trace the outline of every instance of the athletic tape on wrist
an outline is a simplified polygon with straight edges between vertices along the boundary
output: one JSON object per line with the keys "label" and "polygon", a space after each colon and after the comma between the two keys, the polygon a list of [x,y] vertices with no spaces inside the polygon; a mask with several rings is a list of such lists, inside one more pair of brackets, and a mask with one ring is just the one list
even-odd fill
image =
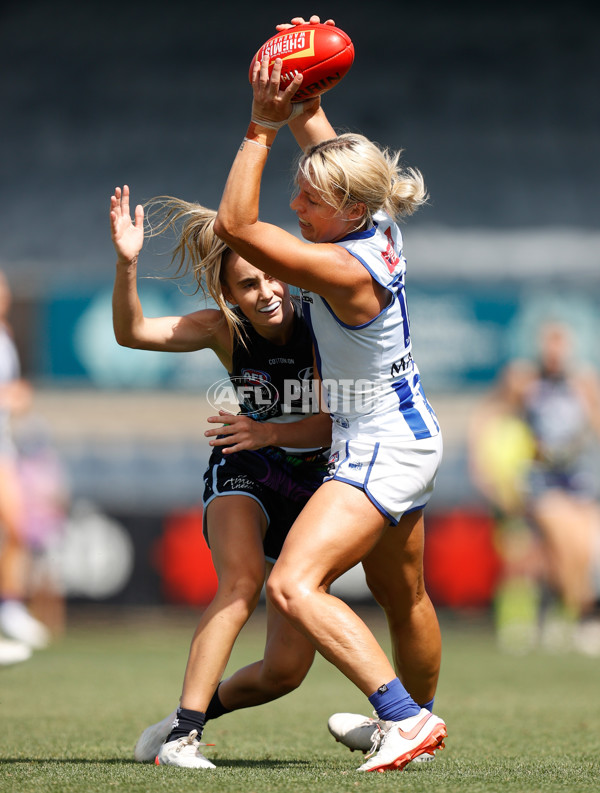
{"label": "athletic tape on wrist", "polygon": [[259,119],[252,115],[251,120],[255,124],[272,129],[278,130],[287,124],[303,112],[305,104],[305,102],[292,103],[292,108],[289,117],[283,121],[275,121]]}

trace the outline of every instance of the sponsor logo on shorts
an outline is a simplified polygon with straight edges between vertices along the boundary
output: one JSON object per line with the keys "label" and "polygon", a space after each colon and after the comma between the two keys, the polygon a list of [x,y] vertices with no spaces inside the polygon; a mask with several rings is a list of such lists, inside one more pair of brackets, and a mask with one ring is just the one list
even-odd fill
{"label": "sponsor logo on shorts", "polygon": [[242,474],[225,479],[219,489],[223,491],[230,490],[252,490],[255,484],[253,480],[249,476]]}
{"label": "sponsor logo on shorts", "polygon": [[339,452],[333,452],[330,456],[328,461],[326,465],[327,469],[328,476],[333,476],[335,472],[335,469],[339,461]]}
{"label": "sponsor logo on shorts", "polygon": [[338,416],[331,414],[332,418],[333,421],[339,426],[343,428],[349,428],[350,424],[349,420],[344,417]]}

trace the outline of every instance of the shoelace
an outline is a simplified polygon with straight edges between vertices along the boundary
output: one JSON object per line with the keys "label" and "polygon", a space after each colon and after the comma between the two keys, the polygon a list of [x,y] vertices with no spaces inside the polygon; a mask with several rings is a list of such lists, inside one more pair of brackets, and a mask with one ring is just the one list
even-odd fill
{"label": "shoelace", "polygon": [[369,750],[365,756],[365,759],[369,759],[371,757],[377,752],[379,748],[384,735],[385,734],[379,721],[375,722],[375,729],[372,736],[371,741],[371,746]]}
{"label": "shoelace", "polygon": [[216,746],[212,743],[206,743],[202,742],[197,738],[198,730],[194,729],[186,736],[179,739],[177,744],[176,751],[179,752],[187,746],[192,745],[197,749],[202,746]]}
{"label": "shoelace", "polygon": [[178,752],[185,748],[186,746],[191,745],[199,745],[199,741],[197,740],[198,730],[194,729],[186,736],[179,739],[177,743],[176,751]]}

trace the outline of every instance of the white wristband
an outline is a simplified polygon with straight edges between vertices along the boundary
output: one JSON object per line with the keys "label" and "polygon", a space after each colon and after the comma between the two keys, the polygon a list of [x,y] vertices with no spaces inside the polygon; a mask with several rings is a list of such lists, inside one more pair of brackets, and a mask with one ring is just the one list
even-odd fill
{"label": "white wristband", "polygon": [[247,137],[243,137],[243,142],[248,142],[260,147],[270,150],[271,146],[261,143],[260,142]]}

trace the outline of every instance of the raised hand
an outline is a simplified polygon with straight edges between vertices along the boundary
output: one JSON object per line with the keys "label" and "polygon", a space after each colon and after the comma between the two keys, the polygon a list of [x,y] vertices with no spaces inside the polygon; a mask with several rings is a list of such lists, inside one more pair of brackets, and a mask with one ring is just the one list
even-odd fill
{"label": "raised hand", "polygon": [[122,188],[116,187],[110,202],[110,216],[111,236],[119,262],[133,262],[138,256],[143,246],[144,232],[143,227],[144,211],[141,205],[135,206],[134,221],[131,220],[129,200],[129,187],[125,184]]}
{"label": "raised hand", "polygon": [[253,99],[251,120],[256,123],[274,129],[278,129],[302,115],[306,118],[311,118],[320,106],[320,96],[301,102],[292,103],[292,99],[302,83],[302,75],[297,73],[284,91],[280,87],[280,79],[282,67],[282,61],[279,57],[274,61],[273,68],[269,76],[269,58],[264,58],[262,62],[257,61],[254,66],[252,77]]}
{"label": "raised hand", "polygon": [[259,124],[276,129],[286,124],[291,117],[294,109],[291,101],[302,82],[302,75],[297,73],[286,89],[281,89],[280,82],[282,67],[282,58],[276,58],[269,75],[269,58],[265,57],[262,62],[258,61],[254,64],[252,76],[253,99],[252,110],[252,121]]}

